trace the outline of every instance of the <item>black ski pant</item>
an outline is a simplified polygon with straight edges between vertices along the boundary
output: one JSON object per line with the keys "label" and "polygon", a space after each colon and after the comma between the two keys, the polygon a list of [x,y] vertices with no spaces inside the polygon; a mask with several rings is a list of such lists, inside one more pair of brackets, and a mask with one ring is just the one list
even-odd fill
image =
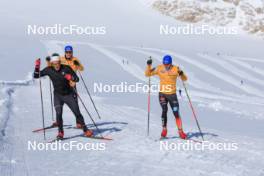
{"label": "black ski pant", "polygon": [[163,127],[167,127],[167,117],[168,107],[168,103],[169,103],[172,109],[173,113],[175,117],[176,118],[180,118],[179,111],[179,105],[178,101],[177,96],[176,94],[167,94],[159,93],[159,101],[162,108],[162,113],[161,117],[162,119],[162,125]]}
{"label": "black ski pant", "polygon": [[[76,100],[78,105],[78,95],[77,86],[76,85],[72,88],[75,90],[73,94],[74,94],[75,97],[77,97]],[[76,119],[76,125],[78,122],[77,117]]]}
{"label": "black ski pant", "polygon": [[54,95],[54,104],[56,112],[56,120],[58,124],[58,127],[59,131],[63,131],[63,120],[62,116],[63,112],[63,105],[66,104],[71,110],[74,114],[76,118],[77,123],[81,124],[83,126],[83,130],[84,132],[87,131],[87,128],[85,124],[84,119],[81,113],[79,108],[77,94],[75,93],[71,93],[67,95],[61,95],[55,92]]}

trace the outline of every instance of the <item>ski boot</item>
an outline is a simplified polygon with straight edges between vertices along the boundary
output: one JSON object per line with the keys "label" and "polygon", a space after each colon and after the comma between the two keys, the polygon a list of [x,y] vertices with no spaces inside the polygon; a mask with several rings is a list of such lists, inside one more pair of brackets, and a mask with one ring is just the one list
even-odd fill
{"label": "ski boot", "polygon": [[181,139],[187,139],[187,135],[184,133],[182,129],[181,129],[177,132],[179,132],[179,135]]}
{"label": "ski boot", "polygon": [[166,138],[167,134],[167,128],[163,128],[162,132],[161,133],[161,138]]}
{"label": "ski boot", "polygon": [[57,140],[62,140],[64,137],[64,132],[63,131],[59,131],[57,136]]}
{"label": "ski boot", "polygon": [[88,129],[88,130],[84,132],[84,136],[87,137],[92,137],[93,135],[93,131]]}

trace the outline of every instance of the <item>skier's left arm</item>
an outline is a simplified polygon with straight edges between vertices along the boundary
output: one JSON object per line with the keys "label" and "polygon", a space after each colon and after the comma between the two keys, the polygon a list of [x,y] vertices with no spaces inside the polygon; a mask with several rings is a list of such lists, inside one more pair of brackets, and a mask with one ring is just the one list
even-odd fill
{"label": "skier's left arm", "polygon": [[67,70],[67,72],[64,77],[68,80],[71,81],[75,82],[79,82],[79,78],[75,72],[68,66],[66,66]]}
{"label": "skier's left arm", "polygon": [[188,79],[187,75],[178,67],[178,73],[181,78],[183,81],[187,81]]}
{"label": "skier's left arm", "polygon": [[78,68],[79,71],[83,71],[84,69],[84,67],[81,63],[76,57],[74,61],[73,60],[74,65]]}

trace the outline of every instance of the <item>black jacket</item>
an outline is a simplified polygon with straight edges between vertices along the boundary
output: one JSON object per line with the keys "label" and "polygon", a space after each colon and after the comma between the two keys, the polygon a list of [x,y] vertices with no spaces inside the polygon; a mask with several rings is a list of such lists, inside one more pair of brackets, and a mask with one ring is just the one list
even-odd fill
{"label": "black jacket", "polygon": [[65,74],[69,74],[72,75],[72,81],[77,82],[79,81],[79,79],[75,72],[68,66],[66,65],[61,65],[61,67],[59,71],[57,71],[52,67],[47,67],[40,71],[39,68],[35,68],[34,74],[34,78],[37,78],[45,76],[49,76],[53,84],[54,89],[54,93],[57,93],[61,95],[66,95],[70,94],[74,92],[74,88],[70,86],[69,82],[68,80],[64,78]]}

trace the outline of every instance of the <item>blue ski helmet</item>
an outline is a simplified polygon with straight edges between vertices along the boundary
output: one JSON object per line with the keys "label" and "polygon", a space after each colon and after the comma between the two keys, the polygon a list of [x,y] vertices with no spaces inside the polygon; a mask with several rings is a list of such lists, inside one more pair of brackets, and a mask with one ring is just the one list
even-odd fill
{"label": "blue ski helmet", "polygon": [[73,52],[73,47],[69,45],[67,46],[65,46],[65,52],[69,51]]}
{"label": "blue ski helmet", "polygon": [[163,58],[163,64],[172,64],[172,57],[169,55],[165,55]]}

